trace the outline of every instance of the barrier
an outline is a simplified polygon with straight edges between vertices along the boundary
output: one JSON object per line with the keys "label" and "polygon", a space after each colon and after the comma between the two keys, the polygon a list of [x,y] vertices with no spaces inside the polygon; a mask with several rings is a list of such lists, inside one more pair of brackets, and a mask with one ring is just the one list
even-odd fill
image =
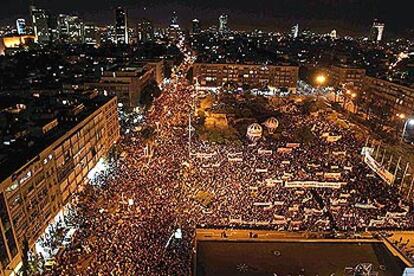
{"label": "barrier", "polygon": [[300,147],[301,144],[299,143],[287,143],[286,146],[288,148],[296,148]]}
{"label": "barrier", "polygon": [[259,149],[258,152],[259,155],[272,155],[273,151],[271,150],[269,150]]}
{"label": "barrier", "polygon": [[365,153],[364,157],[364,161],[368,166],[371,170],[372,170],[382,179],[387,183],[391,185],[394,182],[395,178],[393,174],[382,167],[380,163],[375,160],[370,154],[368,150],[366,150]]}
{"label": "barrier", "polygon": [[346,185],[346,182],[329,182],[309,181],[286,181],[285,183],[285,187],[288,188],[326,188],[337,189],[341,188],[342,185]]}

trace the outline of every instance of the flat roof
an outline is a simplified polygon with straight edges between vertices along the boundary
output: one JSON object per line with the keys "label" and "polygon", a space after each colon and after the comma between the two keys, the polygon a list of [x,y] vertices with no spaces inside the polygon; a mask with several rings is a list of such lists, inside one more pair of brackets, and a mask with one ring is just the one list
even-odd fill
{"label": "flat roof", "polygon": [[378,275],[391,276],[402,275],[406,265],[397,257],[392,254],[382,242],[366,242],[362,243],[352,242],[303,242],[283,241],[277,242],[259,241],[255,242],[245,241],[197,241],[196,257],[196,276],[209,276],[224,275],[229,276],[252,275],[256,276],[275,275],[281,276],[290,275],[354,275],[345,273],[346,268],[353,269],[359,264],[372,264],[372,271],[378,271]]}
{"label": "flat roof", "polygon": [[[80,121],[74,122],[59,122],[58,126],[46,134],[40,137],[34,137],[30,136],[31,140],[34,142],[32,146],[28,147],[28,141],[21,141],[17,140],[16,142],[9,146],[0,145],[0,149],[3,157],[0,161],[0,183],[2,182],[15,172],[22,168],[44,150],[77,125],[105,104],[112,100],[115,96],[98,96],[92,99],[86,98],[82,101],[86,108],[77,116],[80,116]],[[4,95],[0,95],[0,103]],[[26,129],[30,126],[23,125]],[[52,110],[53,106],[51,106]],[[1,112],[0,116],[2,116]]]}

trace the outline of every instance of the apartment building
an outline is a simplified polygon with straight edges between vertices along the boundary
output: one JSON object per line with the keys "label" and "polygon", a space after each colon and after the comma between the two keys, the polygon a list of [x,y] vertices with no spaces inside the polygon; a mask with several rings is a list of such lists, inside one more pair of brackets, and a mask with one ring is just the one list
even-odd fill
{"label": "apartment building", "polygon": [[119,103],[121,103],[127,109],[133,109],[138,106],[142,90],[148,85],[150,81],[155,79],[156,72],[154,68],[146,66],[144,67],[129,67],[117,68],[113,70],[104,71],[99,81],[98,82],[86,83],[84,85],[86,90],[92,89],[96,89],[101,92],[105,91],[110,95],[116,95]]}
{"label": "apartment building", "polygon": [[224,85],[227,83],[232,83],[240,86],[247,85],[251,88],[259,88],[268,87],[278,89],[284,89],[295,94],[297,85],[299,68],[298,66],[246,64],[225,64],[203,63],[196,63],[193,67],[193,72],[194,82],[198,81],[199,85],[202,87],[215,87]]}
{"label": "apartment building", "polygon": [[344,87],[352,88],[357,90],[361,90],[363,86],[365,75],[366,77],[366,69],[358,68],[350,66],[342,65],[332,66],[329,68],[330,78],[330,84],[334,87]]}
{"label": "apartment building", "polygon": [[[50,222],[69,201],[72,195],[83,188],[87,180],[87,175],[100,159],[106,157],[110,150],[120,137],[120,130],[117,111],[117,97],[103,97],[96,94],[90,94],[82,99],[64,98],[60,97],[62,105],[58,107],[52,106],[46,107],[39,118],[38,106],[35,99],[31,108],[29,101],[24,104],[16,105],[21,109],[11,108],[3,109],[3,112],[11,112],[12,116],[17,116],[32,109],[29,117],[41,119],[30,122],[30,128],[22,134],[0,135],[2,142],[0,153],[0,265],[1,275],[9,275],[16,268],[21,266],[25,242],[31,249]],[[39,123],[38,131],[33,130],[34,121]],[[54,101],[54,98],[45,100],[45,102]],[[22,126],[26,130],[29,126]]]}
{"label": "apartment building", "polygon": [[390,114],[392,118],[398,114],[404,114],[406,117],[414,115],[414,87],[393,82],[386,80],[373,77],[366,76],[364,79],[364,94],[363,96],[368,103],[372,101],[376,103],[380,106],[386,106],[390,107]]}

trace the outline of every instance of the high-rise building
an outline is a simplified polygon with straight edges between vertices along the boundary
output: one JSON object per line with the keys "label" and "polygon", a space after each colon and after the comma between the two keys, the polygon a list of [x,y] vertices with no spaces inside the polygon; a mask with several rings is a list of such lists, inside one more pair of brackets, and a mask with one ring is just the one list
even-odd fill
{"label": "high-rise building", "polygon": [[291,28],[291,37],[293,38],[297,38],[299,34],[299,25],[297,24],[295,25]]}
{"label": "high-rise building", "polygon": [[57,15],[49,14],[48,23],[49,32],[50,36],[50,42],[54,42],[58,40],[59,38],[58,21]]}
{"label": "high-rise building", "polygon": [[228,15],[224,14],[222,14],[219,18],[219,32],[222,33],[227,32],[229,30],[228,25]]}
{"label": "high-rise building", "polygon": [[176,26],[180,25],[178,23],[178,17],[175,11],[174,11],[172,16],[171,19],[171,25],[178,25]]}
{"label": "high-rise building", "polygon": [[336,39],[337,37],[337,32],[334,28],[330,33],[329,36],[330,34],[331,39]]}
{"label": "high-rise building", "polygon": [[382,41],[383,37],[383,33],[385,28],[385,24],[378,21],[379,20],[374,20],[372,27],[371,26],[370,38],[372,41],[376,41],[378,42]]}
{"label": "high-rise building", "polygon": [[83,43],[90,45],[99,45],[100,43],[99,31],[97,26],[90,24],[85,24],[84,27],[83,39]]}
{"label": "high-rise building", "polygon": [[115,40],[116,44],[128,44],[129,42],[128,24],[127,13],[125,9],[121,7],[117,7],[115,11]]}
{"label": "high-rise building", "polygon": [[175,11],[174,11],[171,19],[171,23],[168,29],[168,36],[169,40],[174,41],[178,39],[178,36],[179,38],[181,34],[181,30],[180,27],[178,23],[178,16],[177,16]]}
{"label": "high-rise building", "polygon": [[152,41],[154,38],[154,30],[153,25],[151,21],[145,18],[143,18],[141,22],[140,21],[138,25],[137,32],[138,40],[141,41],[145,42],[148,41]]}
{"label": "high-rise building", "polygon": [[40,44],[45,43],[49,43],[51,37],[49,27],[49,16],[46,10],[42,9],[39,9],[34,6],[30,7],[35,38],[35,42]]}
{"label": "high-rise building", "polygon": [[60,14],[57,21],[58,23],[58,29],[59,37],[62,42],[69,43],[79,43],[83,42],[84,31],[84,25],[81,19],[77,16],[68,15]]}
{"label": "high-rise building", "polygon": [[201,32],[201,28],[200,21],[197,19],[193,19],[192,22],[192,33],[195,34],[199,34]]}
{"label": "high-rise building", "polygon": [[23,35],[26,34],[26,24],[25,19],[24,19],[21,18],[16,20],[16,26],[17,32],[19,35]]}

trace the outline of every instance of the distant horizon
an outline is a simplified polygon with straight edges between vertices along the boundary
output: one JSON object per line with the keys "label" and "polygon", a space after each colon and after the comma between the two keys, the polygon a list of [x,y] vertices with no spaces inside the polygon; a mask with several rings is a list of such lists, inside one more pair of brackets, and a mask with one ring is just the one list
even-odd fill
{"label": "distant horizon", "polygon": [[[86,22],[101,25],[113,24],[114,19],[113,10],[116,6],[123,6],[128,10],[130,27],[136,27],[140,18],[147,17],[158,27],[166,27],[169,23],[172,12],[177,11],[180,25],[186,28],[190,28],[193,17],[200,19],[202,28],[217,24],[219,14],[224,13],[229,14],[229,26],[234,29],[245,30],[261,29],[265,31],[286,32],[294,24],[299,23],[302,30],[309,29],[319,32],[327,32],[333,29],[337,30],[339,36],[350,35],[367,35],[372,22],[376,18],[385,23],[385,36],[405,35],[414,29],[414,20],[411,20],[410,5],[406,3],[408,9],[404,9],[404,3],[398,4],[404,0],[391,1],[381,0],[307,0],[259,0],[255,2],[240,0],[231,7],[231,0],[221,4],[219,0],[167,1],[160,0],[146,1],[132,4],[130,0],[108,0],[100,1],[96,0],[84,1],[76,0],[64,4],[42,0],[34,1],[37,7],[47,9],[53,14],[77,14]],[[30,1],[19,0],[21,1],[4,0],[3,6],[8,7],[0,12],[0,23],[10,25],[18,18],[22,17],[30,21],[29,11]],[[92,2],[99,2],[99,5]]]}

